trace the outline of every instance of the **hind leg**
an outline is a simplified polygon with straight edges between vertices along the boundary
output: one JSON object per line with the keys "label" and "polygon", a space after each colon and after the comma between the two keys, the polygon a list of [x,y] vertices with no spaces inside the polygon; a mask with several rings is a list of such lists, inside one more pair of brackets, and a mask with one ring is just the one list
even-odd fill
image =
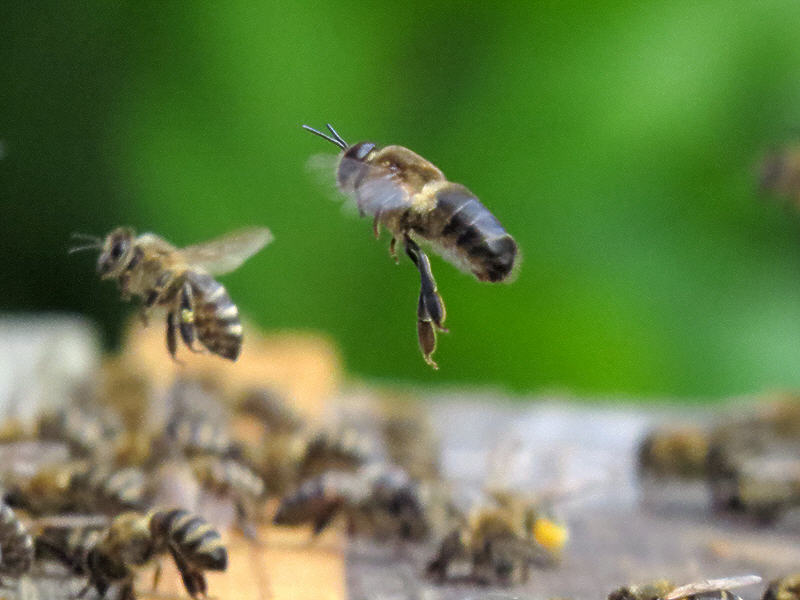
{"label": "hind leg", "polygon": [[447,332],[447,330],[443,325],[446,315],[444,304],[437,288],[431,269],[428,257],[410,237],[405,236],[404,241],[406,253],[414,263],[420,273],[421,285],[417,314],[418,318],[417,327],[419,344],[425,361],[435,369],[439,367],[431,357],[436,347],[436,330]]}

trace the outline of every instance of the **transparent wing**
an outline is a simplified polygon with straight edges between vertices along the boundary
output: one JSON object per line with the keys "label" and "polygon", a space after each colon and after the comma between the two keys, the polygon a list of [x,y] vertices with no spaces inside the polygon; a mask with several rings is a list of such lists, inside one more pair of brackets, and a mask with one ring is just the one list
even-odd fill
{"label": "transparent wing", "polygon": [[[360,215],[375,216],[389,211],[406,209],[410,200],[410,193],[393,171],[388,168],[364,164],[363,162],[330,154],[317,154],[308,159],[307,168],[321,187],[328,190],[331,198],[340,199],[343,195],[352,201],[348,204],[356,208]],[[337,172],[339,168],[348,169],[366,169],[365,175],[361,180],[356,190],[342,190],[337,187]]]}
{"label": "transparent wing", "polygon": [[220,275],[235,270],[246,260],[272,241],[273,237],[269,229],[261,227],[254,227],[235,231],[210,241],[186,247],[180,250],[181,254],[187,263],[205,270],[211,275]]}
{"label": "transparent wing", "polygon": [[711,579],[685,585],[675,589],[666,596],[663,600],[676,600],[697,594],[723,590],[727,590],[754,584],[760,582],[762,578],[756,575],[745,575],[735,577],[716,579]]}

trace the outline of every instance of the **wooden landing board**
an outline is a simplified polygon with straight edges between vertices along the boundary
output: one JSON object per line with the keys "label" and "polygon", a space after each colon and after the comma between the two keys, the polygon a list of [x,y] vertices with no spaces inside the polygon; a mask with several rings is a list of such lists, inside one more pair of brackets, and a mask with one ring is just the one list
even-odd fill
{"label": "wooden landing board", "polygon": [[[228,540],[229,566],[225,573],[207,573],[209,597],[221,600],[342,600],[346,599],[344,548],[343,536],[337,531],[329,531],[312,541],[308,529],[291,530],[266,526],[260,529],[261,543],[257,545],[237,534]],[[171,560],[163,560],[161,581],[156,593],[147,593],[150,580],[149,574],[140,577],[137,583],[138,595],[141,599],[156,600],[187,598],[178,574]]]}

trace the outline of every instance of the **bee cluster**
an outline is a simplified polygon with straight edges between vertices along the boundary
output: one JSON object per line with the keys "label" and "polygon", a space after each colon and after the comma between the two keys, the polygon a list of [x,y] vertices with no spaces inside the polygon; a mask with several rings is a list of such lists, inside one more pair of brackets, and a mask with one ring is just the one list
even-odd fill
{"label": "bee cluster", "polygon": [[746,412],[736,411],[736,416],[720,419],[706,427],[694,425],[663,426],[652,430],[640,444],[638,458],[640,475],[645,482],[686,481],[703,481],[707,487],[712,506],[719,511],[743,514],[762,522],[772,522],[800,506],[800,405],[795,398],[787,397]]}

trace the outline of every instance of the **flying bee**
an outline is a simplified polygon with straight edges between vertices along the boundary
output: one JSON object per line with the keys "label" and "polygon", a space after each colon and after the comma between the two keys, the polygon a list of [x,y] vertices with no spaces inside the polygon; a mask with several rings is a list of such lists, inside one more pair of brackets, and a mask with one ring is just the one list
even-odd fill
{"label": "flying bee", "polygon": [[434,368],[439,368],[431,357],[436,347],[436,330],[444,332],[445,308],[434,279],[428,257],[419,247],[418,242],[426,242],[451,263],[471,273],[480,281],[499,282],[509,278],[517,258],[517,244],[491,212],[463,185],[448,181],[440,169],[409,149],[396,145],[380,147],[370,141],[348,145],[329,123],[328,127],[333,137],[305,125],[305,129],[341,148],[335,179],[340,190],[354,199],[362,216],[372,217],[376,238],[382,225],[392,234],[391,251],[394,258],[397,240],[404,245],[405,251],[420,272],[421,284],[417,313],[417,328],[419,344],[425,361]]}
{"label": "flying bee", "polygon": [[178,334],[191,351],[201,351],[195,348],[195,338],[210,352],[231,360],[236,360],[240,353],[242,341],[242,328],[237,308],[225,288],[211,276],[233,271],[272,240],[271,234],[267,228],[251,228],[239,230],[211,241],[179,249],[153,233],[145,233],[137,236],[132,228],[120,227],[108,234],[104,241],[84,235],[87,244],[74,247],[69,252],[98,248],[101,252],[97,262],[97,272],[102,279],[115,279],[118,283],[123,301],[135,296],[143,299],[143,319],[147,324],[147,317],[153,307],[159,306],[167,309],[166,344],[172,358],[176,355]]}

